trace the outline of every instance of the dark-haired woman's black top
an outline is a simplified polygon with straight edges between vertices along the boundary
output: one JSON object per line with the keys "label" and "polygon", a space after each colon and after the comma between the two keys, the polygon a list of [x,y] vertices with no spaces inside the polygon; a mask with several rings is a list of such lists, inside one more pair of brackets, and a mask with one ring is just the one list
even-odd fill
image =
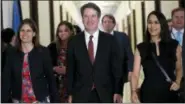
{"label": "dark-haired woman's black top", "polygon": [[161,55],[157,56],[156,51],[156,47],[155,43],[150,43],[144,42],[137,45],[137,47],[140,53],[141,59],[141,63],[143,67],[144,75],[145,78],[142,84],[141,89],[140,101],[143,103],[173,103],[177,102],[177,96],[176,92],[172,91],[170,91],[170,88],[171,84],[167,82],[165,77],[159,68],[156,64],[152,56],[152,52],[154,52],[157,57],[158,60],[165,70],[171,79],[175,81],[175,73],[174,75],[176,64],[176,51],[178,44],[179,43],[175,40],[171,40],[167,42],[160,41],[159,44],[159,50],[160,54]]}

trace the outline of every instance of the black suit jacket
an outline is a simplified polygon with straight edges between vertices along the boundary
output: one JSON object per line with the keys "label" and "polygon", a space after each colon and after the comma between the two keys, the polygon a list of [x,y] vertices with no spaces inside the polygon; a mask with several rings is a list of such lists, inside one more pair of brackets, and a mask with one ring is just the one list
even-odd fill
{"label": "black suit jacket", "polygon": [[120,87],[122,75],[121,63],[119,55],[119,51],[117,47],[117,43],[114,37],[109,34],[100,31],[99,33],[99,37],[97,50],[94,64],[92,65],[89,58],[88,51],[86,47],[85,39],[85,35],[83,31],[81,34],[75,36],[70,40],[68,44],[67,59],[67,66],[68,90],[69,94],[73,96],[73,102],[83,103],[88,101],[89,94],[90,94],[93,83],[94,82],[97,91],[100,98],[101,102],[105,102],[109,103],[113,102],[113,94],[118,93],[122,93],[122,87]]}
{"label": "black suit jacket", "polygon": [[52,61],[52,65],[54,66],[58,66],[57,63],[58,51],[57,53],[56,43],[54,42],[50,44],[49,44],[47,48],[49,49],[50,54]]}
{"label": "black suit jacket", "polygon": [[[39,46],[41,47],[33,48],[29,54],[28,58],[29,62],[30,72],[33,89],[37,100],[42,101],[44,100],[46,96],[50,96],[50,97],[51,102],[59,102],[59,95],[56,86],[53,73],[52,68],[51,60],[49,56],[49,52],[46,48]],[[16,99],[21,100],[22,86],[22,69],[23,63],[24,53],[19,50],[16,49],[11,52],[11,53],[7,55],[7,59],[3,74],[2,81],[2,102],[7,102],[9,97],[11,96]],[[12,91],[12,96],[11,94]]]}
{"label": "black suit jacket", "polygon": [[128,72],[132,72],[133,68],[133,54],[130,43],[128,36],[123,32],[114,31],[113,35],[116,39],[118,43],[119,49],[120,47],[120,56],[122,61],[122,65],[124,76],[123,74],[124,79],[123,77],[123,82],[127,82],[128,80]]}

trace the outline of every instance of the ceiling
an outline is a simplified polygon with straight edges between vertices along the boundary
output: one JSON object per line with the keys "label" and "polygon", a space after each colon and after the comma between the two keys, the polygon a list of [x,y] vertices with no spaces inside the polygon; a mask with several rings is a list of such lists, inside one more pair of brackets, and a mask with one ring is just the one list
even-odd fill
{"label": "ceiling", "polygon": [[73,1],[74,3],[77,7],[77,9],[78,7],[80,11],[80,7],[85,4],[89,2],[92,2],[96,4],[100,7],[102,14],[103,15],[108,13],[112,14],[115,13],[116,9],[120,6],[118,5],[121,4],[121,1]]}

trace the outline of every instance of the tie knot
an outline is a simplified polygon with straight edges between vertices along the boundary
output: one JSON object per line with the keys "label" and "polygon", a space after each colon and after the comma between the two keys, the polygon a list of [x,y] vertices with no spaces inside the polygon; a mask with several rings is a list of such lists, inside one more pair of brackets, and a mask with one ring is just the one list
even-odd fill
{"label": "tie knot", "polygon": [[92,34],[89,38],[90,38],[91,41],[93,37],[93,36]]}

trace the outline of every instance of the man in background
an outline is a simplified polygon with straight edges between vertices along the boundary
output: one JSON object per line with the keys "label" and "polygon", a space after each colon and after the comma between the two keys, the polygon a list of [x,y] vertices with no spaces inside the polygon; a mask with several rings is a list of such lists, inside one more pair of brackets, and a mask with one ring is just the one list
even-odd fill
{"label": "man in background", "polygon": [[120,51],[120,56],[122,59],[122,64],[123,68],[122,66],[125,75],[122,76],[124,76],[123,80],[124,78],[124,82],[130,81],[131,74],[133,67],[133,51],[132,53],[130,42],[128,36],[127,37],[126,33],[122,32],[114,31],[114,28],[116,24],[116,21],[113,15],[109,14],[105,15],[104,15],[102,19],[102,24],[104,31],[112,35],[116,38],[118,43],[119,43],[120,50],[121,52]]}
{"label": "man in background", "polygon": [[179,42],[179,46],[180,44],[182,47],[182,59],[183,73],[183,77],[181,81],[180,92],[183,93],[182,99],[181,100],[180,98],[181,102],[185,102],[184,99],[185,101],[184,96],[184,80],[185,64],[185,42],[184,27],[184,15],[185,9],[183,8],[175,8],[172,12],[172,14],[171,12],[173,27],[172,25],[171,37]]}

